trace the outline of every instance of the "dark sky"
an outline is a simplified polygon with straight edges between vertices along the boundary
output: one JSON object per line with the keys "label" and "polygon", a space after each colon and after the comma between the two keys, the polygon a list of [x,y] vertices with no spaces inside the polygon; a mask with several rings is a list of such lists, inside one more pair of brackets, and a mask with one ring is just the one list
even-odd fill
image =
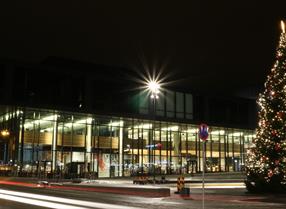
{"label": "dark sky", "polygon": [[261,88],[275,58],[275,50],[280,34],[279,21],[286,17],[286,0],[273,0],[264,2],[255,0],[235,0],[223,1],[215,0],[205,1],[201,0],[143,1],[105,0],[79,1],[12,1],[0,4],[0,56],[21,62],[38,63],[50,56],[56,56],[92,62],[102,64],[125,66],[138,69],[144,72],[144,68],[165,70],[163,75],[169,75],[168,79],[177,81],[174,85],[204,93],[254,97],[257,93],[257,88]]}

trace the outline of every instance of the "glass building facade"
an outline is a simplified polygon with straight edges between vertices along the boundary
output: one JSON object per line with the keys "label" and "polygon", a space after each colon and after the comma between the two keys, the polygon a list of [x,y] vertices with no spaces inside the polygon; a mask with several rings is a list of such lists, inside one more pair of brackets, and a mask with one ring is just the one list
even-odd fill
{"label": "glass building facade", "polygon": [[[32,176],[40,176],[55,175],[68,178],[75,177],[118,177],[131,176],[140,173],[146,173],[159,175],[168,174],[184,174],[201,172],[203,168],[203,143],[198,136],[198,124],[190,124],[122,117],[118,117],[88,114],[29,108],[19,108],[5,107],[0,118],[0,124],[1,130],[9,130],[9,135],[1,135],[1,168],[10,169],[17,174]],[[206,145],[206,172],[221,172],[242,171],[244,167],[246,149],[248,148],[254,136],[254,130],[239,129],[209,126],[210,133]]]}

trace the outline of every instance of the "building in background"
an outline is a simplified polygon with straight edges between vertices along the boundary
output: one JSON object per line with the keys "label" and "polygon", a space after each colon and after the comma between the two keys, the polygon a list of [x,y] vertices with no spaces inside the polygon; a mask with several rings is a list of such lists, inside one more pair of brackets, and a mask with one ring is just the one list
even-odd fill
{"label": "building in background", "polygon": [[210,124],[210,135],[206,148],[207,172],[220,172],[239,171],[243,170],[245,160],[244,155],[254,135],[255,113],[255,102],[250,100],[227,98],[209,97],[191,94],[171,87],[162,91],[160,97],[156,101],[155,109],[148,95],[136,87],[137,83],[130,79],[135,77],[134,72],[125,69],[77,62],[52,58],[39,65],[21,65],[5,63],[1,65],[2,79],[0,90],[2,95],[0,113],[0,129],[10,134],[1,134],[0,139],[1,159],[1,169],[11,171],[15,174],[40,176],[83,177],[89,176],[100,177],[113,177],[130,176],[140,173],[171,174],[182,174],[193,173],[202,171],[202,143],[198,137],[198,126],[201,121]]}

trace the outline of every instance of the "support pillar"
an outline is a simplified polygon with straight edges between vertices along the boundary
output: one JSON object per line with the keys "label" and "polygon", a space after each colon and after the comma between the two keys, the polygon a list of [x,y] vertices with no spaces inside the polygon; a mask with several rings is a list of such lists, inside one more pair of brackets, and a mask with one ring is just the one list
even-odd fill
{"label": "support pillar", "polygon": [[56,154],[57,138],[57,132],[58,134],[57,127],[57,115],[55,115],[54,118],[53,131],[52,146],[52,172],[54,172],[56,167]]}
{"label": "support pillar", "polygon": [[124,156],[123,148],[124,150],[123,145],[123,122],[120,123],[119,134],[119,176],[122,176],[123,174],[123,154]]}
{"label": "support pillar", "polygon": [[92,125],[88,122],[92,122],[91,121],[87,121],[87,125],[86,142],[86,149],[85,166],[85,172],[89,172],[91,171],[91,167],[88,168],[88,165],[92,166],[91,165],[91,149],[92,133]]}
{"label": "support pillar", "polygon": [[179,167],[179,163],[180,147],[180,140],[179,133],[177,132],[173,132],[173,136],[174,150],[174,156],[176,156],[172,158],[174,166],[175,164],[176,166],[176,172],[177,170],[178,165]]}

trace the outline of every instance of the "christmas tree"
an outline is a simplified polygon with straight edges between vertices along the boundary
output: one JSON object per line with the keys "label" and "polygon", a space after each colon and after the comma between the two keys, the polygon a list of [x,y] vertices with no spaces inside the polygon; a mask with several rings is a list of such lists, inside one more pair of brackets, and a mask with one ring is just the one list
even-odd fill
{"label": "christmas tree", "polygon": [[263,192],[286,191],[286,36],[284,23],[281,21],[282,32],[276,54],[276,61],[265,83],[265,91],[259,95],[257,102],[259,106],[258,119],[258,127],[256,131],[256,136],[253,142],[253,146],[247,152],[246,170],[247,174],[246,186],[249,191],[259,191]]}

